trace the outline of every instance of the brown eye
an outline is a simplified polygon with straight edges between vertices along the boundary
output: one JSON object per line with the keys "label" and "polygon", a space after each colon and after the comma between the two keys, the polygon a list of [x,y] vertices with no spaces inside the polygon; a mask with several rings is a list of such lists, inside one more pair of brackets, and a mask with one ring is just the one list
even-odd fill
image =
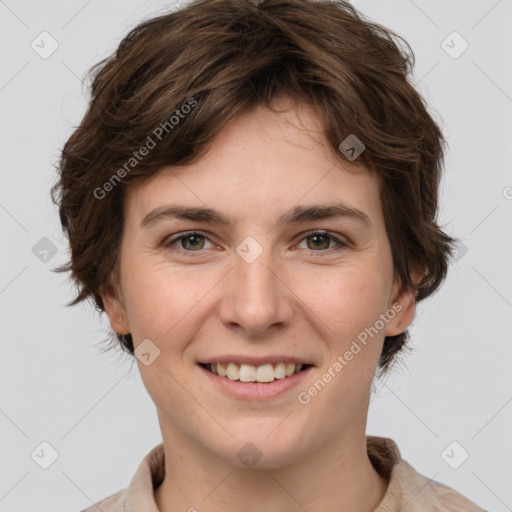
{"label": "brown eye", "polygon": [[[301,240],[306,240],[307,249],[313,252],[317,252],[322,253],[331,250],[338,251],[344,248],[348,247],[349,244],[337,236],[332,233],[324,231],[313,231],[315,232],[310,232]],[[337,247],[332,247],[333,242],[339,246]]]}

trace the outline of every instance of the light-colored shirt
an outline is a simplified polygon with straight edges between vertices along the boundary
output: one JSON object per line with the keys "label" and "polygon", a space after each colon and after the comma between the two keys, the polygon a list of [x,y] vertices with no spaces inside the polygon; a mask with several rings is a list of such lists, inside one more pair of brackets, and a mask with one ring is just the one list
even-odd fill
{"label": "light-colored shirt", "polygon": [[[385,495],[374,512],[487,512],[450,487],[428,478],[417,472],[408,462],[403,459],[395,442],[389,438],[373,436],[366,436],[368,457],[378,473],[388,480],[388,486]],[[165,479],[165,460],[163,444],[158,444],[143,459],[130,482],[128,487],[83,510],[82,512],[142,512],[159,512],[153,492]]]}

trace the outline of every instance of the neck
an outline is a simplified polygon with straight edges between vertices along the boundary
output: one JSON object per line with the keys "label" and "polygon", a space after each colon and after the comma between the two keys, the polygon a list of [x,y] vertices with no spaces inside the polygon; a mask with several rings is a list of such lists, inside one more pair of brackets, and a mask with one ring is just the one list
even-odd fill
{"label": "neck", "polygon": [[348,512],[355,510],[363,512],[373,512],[385,495],[388,481],[379,475],[369,460],[366,449],[366,439],[364,433],[356,439],[352,438],[350,442],[340,442],[324,450],[318,450],[285,467],[267,469],[241,468],[231,465],[220,459],[209,456],[203,457],[186,442],[164,442],[166,470],[166,478],[154,493],[159,512],[169,512],[177,510],[196,510],[206,509],[210,512],[218,512],[238,508],[248,512],[258,512],[263,509],[269,512],[281,512],[302,508],[309,512],[324,511]]}

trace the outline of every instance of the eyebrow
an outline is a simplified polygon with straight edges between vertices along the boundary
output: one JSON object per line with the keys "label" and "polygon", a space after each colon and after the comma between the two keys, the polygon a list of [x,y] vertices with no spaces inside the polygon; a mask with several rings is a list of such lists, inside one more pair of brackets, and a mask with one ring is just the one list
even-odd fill
{"label": "eyebrow", "polygon": [[[342,203],[334,203],[330,204],[322,204],[304,205],[298,206],[280,216],[277,222],[283,224],[295,224],[317,220],[335,218],[347,218],[358,221],[365,228],[371,228],[372,224],[368,216],[363,212],[355,208],[350,207]],[[229,218],[221,212],[214,209],[181,205],[168,204],[154,209],[145,216],[141,223],[141,228],[145,229],[164,219],[171,218],[203,222],[222,225],[231,230],[234,228],[234,221]]]}

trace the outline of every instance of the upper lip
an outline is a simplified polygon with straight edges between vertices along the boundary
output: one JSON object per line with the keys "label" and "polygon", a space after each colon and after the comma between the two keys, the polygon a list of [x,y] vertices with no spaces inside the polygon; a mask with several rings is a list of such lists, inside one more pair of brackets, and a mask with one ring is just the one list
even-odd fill
{"label": "upper lip", "polygon": [[228,363],[230,362],[240,364],[246,364],[255,366],[259,366],[264,364],[293,363],[307,365],[312,365],[313,363],[309,360],[298,356],[280,355],[275,354],[266,356],[231,355],[230,355],[223,355],[208,357],[197,362],[204,364],[221,363]]}

